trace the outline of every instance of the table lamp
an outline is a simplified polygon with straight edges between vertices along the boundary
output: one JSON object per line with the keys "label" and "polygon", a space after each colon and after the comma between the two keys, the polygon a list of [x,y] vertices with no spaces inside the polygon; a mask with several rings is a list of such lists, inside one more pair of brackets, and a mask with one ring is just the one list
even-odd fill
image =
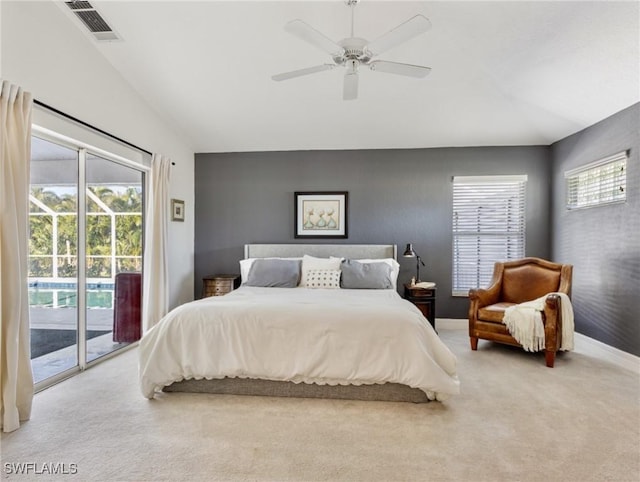
{"label": "table lamp", "polygon": [[406,248],[403,254],[404,257],[415,257],[417,261],[416,270],[416,283],[420,282],[420,278],[419,273],[420,269],[420,265],[425,266],[425,264],[422,260],[422,259],[414,250],[411,243],[410,243],[406,245]]}

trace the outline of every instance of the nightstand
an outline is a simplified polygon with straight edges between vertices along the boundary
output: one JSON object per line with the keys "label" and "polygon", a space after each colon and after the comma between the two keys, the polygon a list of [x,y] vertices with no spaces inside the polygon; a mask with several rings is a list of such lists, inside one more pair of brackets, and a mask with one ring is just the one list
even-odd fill
{"label": "nightstand", "polygon": [[233,274],[217,274],[204,277],[203,280],[203,290],[202,294],[203,298],[211,296],[222,296],[232,291],[237,287],[240,276]]}
{"label": "nightstand", "polygon": [[423,314],[434,328],[435,330],[435,319],[436,297],[436,287],[428,288],[427,289],[414,287],[408,284],[404,284],[404,298],[414,304]]}

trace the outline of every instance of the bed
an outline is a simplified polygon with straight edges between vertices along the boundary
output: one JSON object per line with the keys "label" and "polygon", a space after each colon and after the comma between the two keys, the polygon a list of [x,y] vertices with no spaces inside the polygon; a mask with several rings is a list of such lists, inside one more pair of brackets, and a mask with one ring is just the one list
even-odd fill
{"label": "bed", "polygon": [[429,323],[415,306],[399,297],[396,287],[398,268],[395,245],[370,245],[252,244],[245,246],[245,259],[241,261],[242,286],[225,296],[204,298],[177,307],[144,335],[140,342],[140,385],[144,397],[152,398],[159,392],[199,392],[228,394],[421,402],[445,399],[460,392],[455,357],[439,338]]}

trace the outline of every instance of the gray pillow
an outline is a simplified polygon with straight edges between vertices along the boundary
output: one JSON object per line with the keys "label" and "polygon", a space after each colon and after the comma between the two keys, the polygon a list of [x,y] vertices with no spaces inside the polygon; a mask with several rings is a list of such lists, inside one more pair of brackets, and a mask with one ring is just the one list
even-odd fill
{"label": "gray pillow", "polygon": [[392,273],[392,267],[388,264],[383,262],[375,263],[364,263],[348,259],[343,261],[341,267],[342,273],[341,284],[342,288],[351,289],[389,289],[393,288]]}
{"label": "gray pillow", "polygon": [[293,288],[297,287],[300,277],[301,260],[262,259],[256,259],[252,264],[245,285],[257,287],[276,287]]}

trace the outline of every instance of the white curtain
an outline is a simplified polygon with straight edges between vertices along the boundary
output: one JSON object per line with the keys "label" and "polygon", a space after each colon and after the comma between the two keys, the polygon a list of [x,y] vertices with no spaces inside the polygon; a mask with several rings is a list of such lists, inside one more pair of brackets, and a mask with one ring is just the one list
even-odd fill
{"label": "white curtain", "polygon": [[152,327],[168,312],[169,292],[168,267],[168,244],[169,202],[170,159],[159,154],[153,154],[151,168],[146,216],[143,292],[143,328],[145,332]]}
{"label": "white curtain", "polygon": [[0,415],[3,432],[10,432],[20,428],[20,422],[30,418],[34,387],[30,358],[29,310],[27,281],[28,275],[28,226],[31,142],[31,126],[32,96],[17,86],[2,80],[0,95],[0,299],[1,315],[0,346],[0,382],[1,386]]}

